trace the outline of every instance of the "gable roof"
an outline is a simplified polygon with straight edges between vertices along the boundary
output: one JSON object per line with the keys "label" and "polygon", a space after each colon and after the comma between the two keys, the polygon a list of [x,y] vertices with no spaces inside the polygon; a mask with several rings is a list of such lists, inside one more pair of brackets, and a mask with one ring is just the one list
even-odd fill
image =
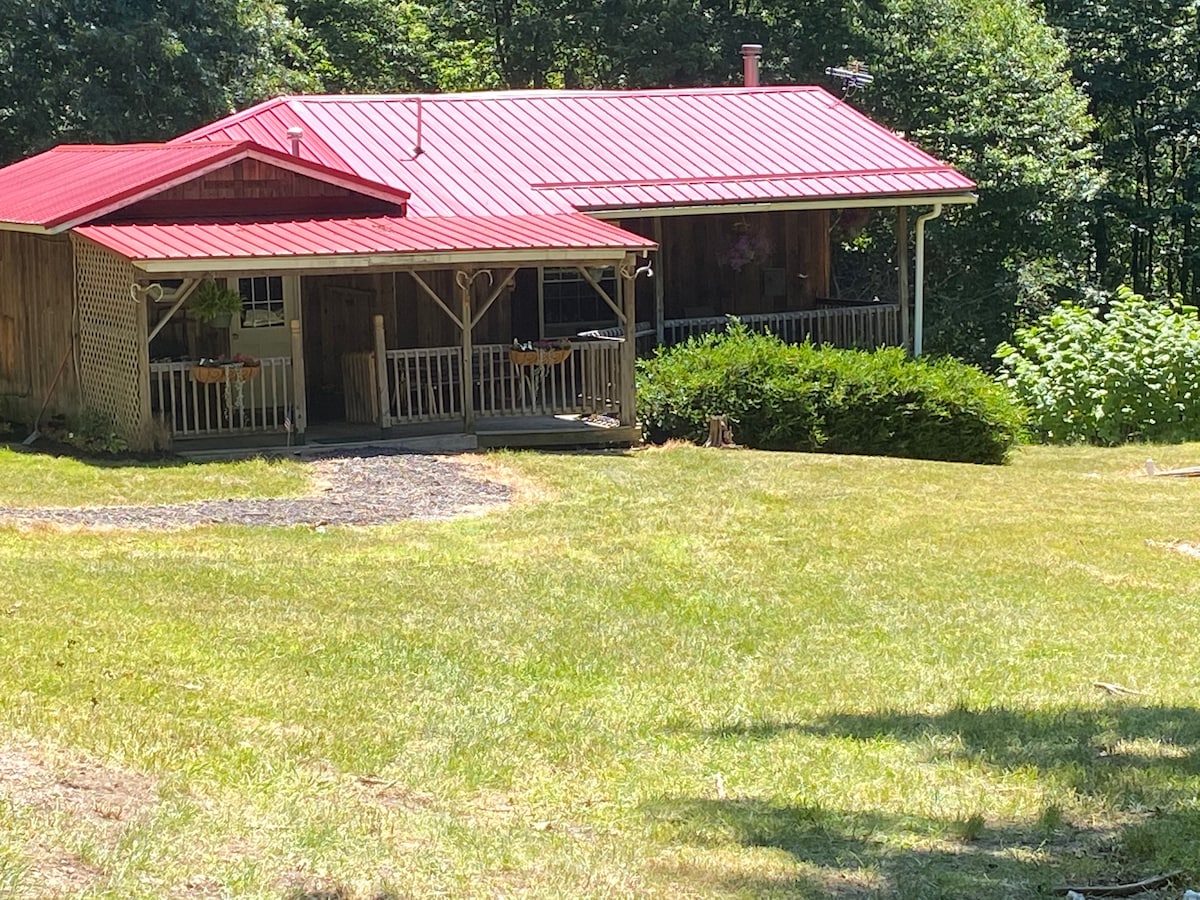
{"label": "gable roof", "polygon": [[57,232],[99,218],[147,197],[243,159],[252,158],[320,180],[335,183],[367,195],[402,205],[408,200],[408,193],[398,188],[371,182],[343,169],[331,168],[247,141],[218,141],[209,143],[175,144],[63,145],[0,170],[0,221]]}
{"label": "gable roof", "polygon": [[438,95],[285,97],[262,104],[175,139],[177,143],[249,139],[277,149],[288,147],[288,128],[303,128],[302,158],[411,192],[412,215],[498,215],[582,211],[599,212],[713,204],[818,201],[831,205],[850,200],[957,197],[965,201],[975,183],[817,86],[619,91],[520,91]]}

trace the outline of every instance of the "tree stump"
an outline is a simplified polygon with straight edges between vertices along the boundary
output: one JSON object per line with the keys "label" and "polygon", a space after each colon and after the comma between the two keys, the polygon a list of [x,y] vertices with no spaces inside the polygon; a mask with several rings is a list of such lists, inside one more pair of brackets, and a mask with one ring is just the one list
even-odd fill
{"label": "tree stump", "polygon": [[709,431],[707,439],[704,444],[705,447],[722,448],[737,448],[732,431],[726,416],[709,416]]}

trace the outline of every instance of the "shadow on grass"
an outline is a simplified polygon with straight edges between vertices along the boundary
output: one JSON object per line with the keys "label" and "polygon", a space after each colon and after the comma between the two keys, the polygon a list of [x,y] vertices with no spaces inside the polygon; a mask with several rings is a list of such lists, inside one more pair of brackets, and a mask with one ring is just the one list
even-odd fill
{"label": "shadow on grass", "polygon": [[98,468],[110,469],[115,468],[171,468],[191,464],[190,460],[165,452],[145,452],[137,453],[129,451],[113,455],[106,455],[86,452],[71,445],[41,437],[31,445],[24,445],[20,440],[8,442],[0,442],[0,448],[31,456],[71,459]]}
{"label": "shadow on grass", "polygon": [[[797,878],[785,884],[735,875],[727,878],[727,888],[757,896],[1042,897],[1056,884],[1129,882],[1180,868],[1193,877],[1200,874],[1200,713],[1187,707],[1149,707],[1115,703],[1106,707],[1021,711],[1002,708],[978,710],[955,709],[931,716],[886,712],[827,716],[808,722],[754,722],[702,732],[715,741],[772,741],[797,735],[870,744],[906,744],[909,755],[931,763],[962,759],[984,771],[1033,773],[1052,796],[1064,796],[1087,812],[1070,824],[1054,806],[1032,821],[998,822],[979,816],[961,820],[776,804],[759,799],[665,799],[644,807],[653,828],[667,841],[708,848],[731,844],[780,850],[801,864]],[[695,875],[711,883],[712,872]]]}

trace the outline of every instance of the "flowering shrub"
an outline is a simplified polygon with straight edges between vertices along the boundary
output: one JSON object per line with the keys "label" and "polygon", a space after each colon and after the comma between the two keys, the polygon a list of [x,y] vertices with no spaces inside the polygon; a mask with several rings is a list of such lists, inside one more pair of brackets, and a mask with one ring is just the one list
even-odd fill
{"label": "flowering shrub", "polygon": [[1194,307],[1151,301],[1125,287],[1117,289],[1106,309],[1099,303],[1088,306],[1065,302],[1030,326],[1016,331],[1012,344],[1002,343],[994,355],[1001,360],[1000,377],[1030,410],[1030,429],[1044,440],[1055,442],[1088,442],[1110,446],[1131,440],[1178,441],[1200,439],[1200,320]]}

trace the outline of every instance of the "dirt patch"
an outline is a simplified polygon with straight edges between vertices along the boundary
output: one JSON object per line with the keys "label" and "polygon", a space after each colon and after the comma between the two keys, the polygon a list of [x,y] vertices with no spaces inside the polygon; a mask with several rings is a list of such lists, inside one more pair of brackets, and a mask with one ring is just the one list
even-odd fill
{"label": "dirt patch", "polygon": [[1164,542],[1147,540],[1147,546],[1164,549],[1187,556],[1194,559],[1200,559],[1200,544],[1185,541],[1175,540]]}
{"label": "dirt patch", "polygon": [[127,821],[152,808],[157,801],[154,781],[148,777],[114,767],[81,760],[57,760],[36,744],[0,746],[0,794],[15,805],[32,809],[65,813],[71,817],[102,825]]}
{"label": "dirt patch", "polygon": [[480,453],[440,458],[447,463],[459,466],[470,473],[475,478],[482,481],[503,486],[508,489],[513,502],[522,503],[543,502],[553,498],[553,492],[543,484],[521,473],[499,461],[494,455]]}
{"label": "dirt patch", "polygon": [[[106,844],[114,843],[123,831],[157,804],[156,782],[146,776],[113,766],[102,765],[92,761],[57,756],[38,744],[0,745],[0,797],[18,809],[54,820],[68,820],[84,834]],[[29,896],[57,897],[82,892],[104,875],[103,870],[42,836],[26,846],[27,871],[24,886]]]}
{"label": "dirt patch", "polygon": [[505,484],[480,477],[457,457],[446,458],[377,450],[365,450],[355,454],[331,453],[315,458],[309,465],[315,492],[303,497],[270,499],[212,500],[167,505],[22,508],[0,508],[0,524],[12,524],[24,528],[108,530],[163,530],[219,524],[287,526],[308,525],[317,527],[381,525],[410,520],[437,520],[478,513],[509,502],[513,491]]}

